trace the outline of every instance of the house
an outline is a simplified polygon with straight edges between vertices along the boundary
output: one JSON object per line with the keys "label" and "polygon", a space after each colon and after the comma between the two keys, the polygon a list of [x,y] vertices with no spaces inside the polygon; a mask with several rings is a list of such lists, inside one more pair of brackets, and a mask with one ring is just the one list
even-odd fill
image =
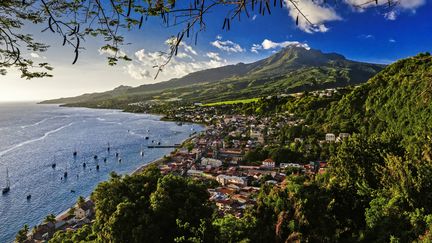
{"label": "house", "polygon": [[50,222],[47,222],[37,226],[36,227],[33,232],[31,237],[33,241],[34,240],[38,240],[40,241],[49,239],[49,237],[53,235],[55,231],[55,227],[54,223]]}
{"label": "house", "polygon": [[201,165],[204,166],[208,166],[208,165],[212,167],[218,167],[222,166],[222,161],[217,159],[207,158],[202,158],[201,161]]}
{"label": "house", "polygon": [[269,158],[265,160],[262,162],[262,165],[263,167],[274,168],[276,164],[275,163],[272,159]]}
{"label": "house", "polygon": [[88,200],[81,205],[76,207],[75,210],[75,218],[79,219],[88,218],[92,217],[94,213],[94,203],[90,200]]}
{"label": "house", "polygon": [[336,137],[335,134],[331,133],[327,133],[325,136],[325,140],[328,142],[334,142],[336,141]]}
{"label": "house", "polygon": [[64,212],[56,217],[55,228],[56,229],[58,229],[66,225],[73,224],[75,221],[74,215],[72,214],[67,213],[69,212]]}
{"label": "house", "polygon": [[300,164],[294,163],[280,163],[280,168],[284,168],[291,167],[301,168],[302,166]]}
{"label": "house", "polygon": [[242,186],[246,186],[247,185],[247,181],[245,178],[236,176],[220,175],[219,174],[216,178],[216,181],[220,183],[220,184],[224,186],[230,184],[234,184]]}

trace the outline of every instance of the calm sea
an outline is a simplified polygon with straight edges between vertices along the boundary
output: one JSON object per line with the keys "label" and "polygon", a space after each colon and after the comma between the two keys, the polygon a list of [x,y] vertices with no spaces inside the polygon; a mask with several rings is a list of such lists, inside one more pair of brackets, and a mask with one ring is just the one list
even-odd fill
{"label": "calm sea", "polygon": [[[0,196],[0,242],[9,242],[13,241],[15,234],[24,224],[28,224],[31,228],[42,221],[46,215],[53,213],[57,214],[71,207],[80,195],[87,197],[99,182],[107,180],[110,172],[114,171],[121,174],[130,173],[140,166],[161,157],[173,149],[148,149],[146,145],[159,142],[163,145],[172,145],[180,142],[188,137],[193,130],[198,131],[203,130],[201,126],[190,124],[179,126],[174,123],[160,121],[158,116],[143,114],[132,114],[114,110],[101,110],[81,108],[62,108],[55,105],[40,105],[25,103],[0,103],[0,188],[4,187],[6,183],[6,169],[8,169],[11,186],[9,193]],[[115,156],[116,151],[122,160],[120,164]],[[66,169],[68,173],[67,179],[62,178]],[[144,152],[144,157],[140,156],[141,147]],[[72,154],[76,149],[77,153],[76,159]],[[112,152],[107,151],[108,142]],[[57,164],[55,169],[51,168],[53,163]],[[31,200],[25,199],[31,193]],[[107,163],[103,162],[103,158],[107,158]],[[96,164],[101,168],[96,171]],[[96,154],[98,159],[93,159]],[[86,163],[85,169],[82,163]]]}

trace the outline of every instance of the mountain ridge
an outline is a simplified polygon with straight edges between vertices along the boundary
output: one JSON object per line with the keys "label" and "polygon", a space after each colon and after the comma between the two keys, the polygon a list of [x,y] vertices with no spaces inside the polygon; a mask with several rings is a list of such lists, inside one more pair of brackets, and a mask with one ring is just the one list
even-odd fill
{"label": "mountain ridge", "polygon": [[[189,92],[195,94],[197,90],[205,91],[214,89],[220,86],[235,87],[242,91],[248,87],[251,91],[260,86],[266,85],[279,80],[281,87],[286,87],[286,91],[292,90],[296,92],[299,86],[309,84],[303,78],[309,78],[312,85],[320,84],[322,87],[326,80],[342,86],[356,84],[366,81],[373,75],[382,69],[384,65],[359,62],[348,60],[343,55],[335,53],[323,53],[322,51],[313,49],[307,50],[302,47],[295,47],[291,46],[284,48],[278,52],[266,58],[250,63],[241,63],[203,70],[188,74],[180,78],[175,78],[157,83],[141,85],[136,87],[121,86],[109,91],[85,94],[80,96],[43,101],[42,104],[51,103],[84,103],[101,101],[128,97],[132,102],[140,99],[136,96],[145,97],[145,100],[151,99],[154,94],[160,93],[163,98],[169,99],[175,97],[168,97],[164,95],[165,91],[170,90],[174,92],[183,92],[177,96],[187,100],[198,97],[206,99],[202,95],[198,94],[193,97],[188,97]],[[295,82],[301,81],[303,84],[291,85],[287,85],[291,79]],[[223,92],[233,93],[237,90],[227,90],[226,87],[222,87]],[[226,94],[224,97],[230,96],[230,94]],[[215,100],[218,97],[210,97]],[[284,83],[284,79],[289,80]],[[250,95],[250,92],[244,95]],[[330,85],[324,85],[326,87]]]}

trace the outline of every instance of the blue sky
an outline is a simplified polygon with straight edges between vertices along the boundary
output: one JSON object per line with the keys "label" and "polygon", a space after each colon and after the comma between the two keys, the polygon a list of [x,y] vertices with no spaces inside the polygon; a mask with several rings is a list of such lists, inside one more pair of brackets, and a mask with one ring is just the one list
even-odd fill
{"label": "blue sky", "polygon": [[132,44],[121,47],[122,52],[133,58],[132,62],[122,62],[114,67],[107,66],[104,53],[98,50],[104,43],[99,39],[87,39],[84,45],[87,49],[81,53],[78,63],[72,67],[73,51],[62,47],[60,38],[48,32],[40,33],[39,26],[27,26],[25,30],[35,33],[36,39],[47,42],[52,46],[48,52],[35,55],[36,59],[42,59],[52,64],[55,68],[53,78],[29,80],[20,80],[18,72],[12,71],[6,76],[0,78],[3,84],[0,93],[0,100],[37,100],[76,95],[88,92],[108,90],[120,85],[137,85],[162,81],[182,76],[193,71],[241,62],[250,62],[267,57],[284,46],[296,44],[328,52],[340,53],[349,59],[362,61],[388,64],[399,59],[414,55],[418,53],[432,50],[432,0],[400,0],[399,5],[390,9],[384,7],[385,1],[379,0],[380,6],[370,5],[360,10],[351,8],[347,3],[361,4],[367,0],[345,0],[336,6],[314,3],[308,0],[301,0],[299,6],[316,26],[310,26],[301,18],[297,27],[295,23],[297,12],[287,3],[284,8],[272,9],[272,15],[256,16],[252,13],[249,19],[243,15],[241,21],[233,21],[229,32],[222,30],[223,18],[226,8],[217,8],[207,16],[207,29],[199,34],[198,42],[195,46],[193,39],[186,39],[180,50],[180,54],[162,73],[157,80],[153,79],[156,70],[151,68],[158,59],[157,52],[166,50],[165,42],[171,35],[175,35],[179,29],[163,27],[159,19],[151,19],[143,25],[142,30],[125,32],[126,41]]}

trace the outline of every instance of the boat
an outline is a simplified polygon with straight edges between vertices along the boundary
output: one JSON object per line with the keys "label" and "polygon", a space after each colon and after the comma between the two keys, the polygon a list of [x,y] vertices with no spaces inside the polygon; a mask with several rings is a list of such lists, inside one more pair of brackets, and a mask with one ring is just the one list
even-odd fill
{"label": "boat", "polygon": [[96,170],[99,170],[100,168],[98,164],[96,167]]}
{"label": "boat", "polygon": [[141,157],[144,157],[144,152],[142,148],[142,143],[141,146],[140,153]]}
{"label": "boat", "polygon": [[184,124],[182,122],[178,122],[176,123],[178,126],[182,126]]}
{"label": "boat", "polygon": [[117,151],[115,154],[116,157],[119,157],[119,153]]}
{"label": "boat", "polygon": [[77,153],[76,148],[73,153],[73,157],[76,157],[77,155]]}
{"label": "boat", "polygon": [[98,159],[98,156],[96,155],[95,154],[93,158],[96,160]]}
{"label": "boat", "polygon": [[161,142],[156,143],[159,145],[161,145]]}
{"label": "boat", "polygon": [[28,199],[26,200],[29,200],[31,199],[31,194],[30,194],[29,195],[28,194],[26,198]]}
{"label": "boat", "polygon": [[121,157],[119,160],[118,158],[118,162],[121,163],[122,161]]}
{"label": "boat", "polygon": [[75,193],[75,190],[70,190],[71,193]]}
{"label": "boat", "polygon": [[103,161],[105,164],[107,162],[107,158],[104,158]]}
{"label": "boat", "polygon": [[83,165],[84,169],[86,167],[86,163],[84,161]]}
{"label": "boat", "polygon": [[53,159],[53,163],[51,165],[52,169],[55,169],[56,167],[56,157],[54,154]]}
{"label": "boat", "polygon": [[10,182],[9,177],[8,170],[6,167],[6,188],[5,186],[2,190],[2,194],[7,194],[10,190]]}
{"label": "boat", "polygon": [[107,146],[107,151],[110,152],[110,143],[108,141]]}
{"label": "boat", "polygon": [[67,164],[66,167],[64,174],[64,178],[66,179],[68,175],[67,168]]}
{"label": "boat", "polygon": [[147,136],[144,138],[147,140],[150,138]]}

